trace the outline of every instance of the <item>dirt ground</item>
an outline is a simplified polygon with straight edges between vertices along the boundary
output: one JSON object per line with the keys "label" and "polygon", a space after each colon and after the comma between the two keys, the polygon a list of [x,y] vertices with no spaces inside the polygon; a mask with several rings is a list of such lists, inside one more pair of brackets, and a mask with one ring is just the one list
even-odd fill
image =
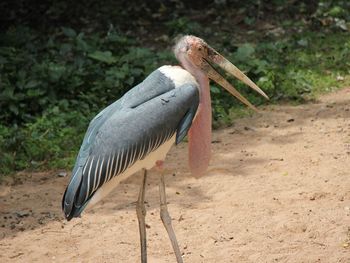
{"label": "dirt ground", "polygon": [[[213,132],[213,157],[207,175],[197,180],[189,175],[187,168],[187,144],[183,143],[169,153],[167,163],[170,171],[166,178],[169,210],[185,262],[350,262],[350,87],[322,97],[317,102],[298,106],[271,106],[261,109],[262,113],[239,120],[231,127]],[[17,176],[15,183],[5,182],[0,187],[0,262],[140,262],[139,241],[135,204],[141,178],[138,173],[121,184],[102,202],[76,220],[66,222],[61,211],[61,197],[70,176],[59,177],[56,172],[30,174],[26,173]],[[146,195],[147,204],[148,244],[149,262],[175,262],[175,258],[166,233],[159,218],[158,176],[157,172],[150,172]]]}

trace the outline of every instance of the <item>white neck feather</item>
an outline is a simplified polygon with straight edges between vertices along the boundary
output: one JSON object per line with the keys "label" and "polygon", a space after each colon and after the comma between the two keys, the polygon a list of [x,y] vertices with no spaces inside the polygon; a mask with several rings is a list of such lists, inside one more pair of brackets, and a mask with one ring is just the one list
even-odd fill
{"label": "white neck feather", "polygon": [[161,67],[158,70],[163,73],[166,77],[170,78],[174,83],[175,84],[175,88],[179,87],[185,84],[190,84],[192,83],[197,85],[198,87],[198,84],[196,80],[189,72],[182,68],[183,67],[177,66],[166,65]]}

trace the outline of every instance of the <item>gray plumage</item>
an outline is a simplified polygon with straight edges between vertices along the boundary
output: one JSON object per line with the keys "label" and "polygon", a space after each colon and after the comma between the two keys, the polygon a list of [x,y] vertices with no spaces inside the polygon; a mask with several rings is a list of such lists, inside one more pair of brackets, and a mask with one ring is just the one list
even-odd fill
{"label": "gray plumage", "polygon": [[68,220],[79,215],[98,188],[123,172],[137,161],[141,160],[168,140],[176,133],[176,143],[180,142],[186,135],[198,108],[199,100],[199,91],[196,83],[188,83],[176,88],[174,82],[157,69],[152,73],[141,83],[129,91],[120,99],[104,109],[91,121],[78,154],[70,182],[63,197],[62,205],[65,215]]}

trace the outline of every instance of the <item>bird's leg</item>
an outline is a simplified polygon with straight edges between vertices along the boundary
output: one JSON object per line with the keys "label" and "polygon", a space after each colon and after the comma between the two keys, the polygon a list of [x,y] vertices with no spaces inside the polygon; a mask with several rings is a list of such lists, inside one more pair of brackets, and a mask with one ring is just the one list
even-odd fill
{"label": "bird's leg", "polygon": [[183,263],[183,260],[181,254],[175,234],[171,223],[171,218],[168,212],[167,204],[166,199],[165,184],[164,177],[164,173],[162,170],[161,174],[159,187],[160,197],[160,216],[164,226],[166,229],[169,237],[172,244],[173,249],[175,253],[177,261],[177,263]]}
{"label": "bird's leg", "polygon": [[143,177],[141,185],[137,202],[136,207],[137,216],[138,220],[140,237],[141,253],[141,263],[147,263],[147,253],[146,234],[146,230],[145,221],[146,211],[144,203],[145,194],[145,190],[147,177],[147,171],[145,168],[143,171]]}

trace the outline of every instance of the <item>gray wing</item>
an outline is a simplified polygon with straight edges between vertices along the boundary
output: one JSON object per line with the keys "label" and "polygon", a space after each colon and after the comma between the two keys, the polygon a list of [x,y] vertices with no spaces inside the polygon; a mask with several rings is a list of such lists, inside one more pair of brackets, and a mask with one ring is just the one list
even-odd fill
{"label": "gray wing", "polygon": [[198,87],[194,84],[186,84],[175,89],[174,84],[159,71],[155,71],[142,83],[131,90],[122,98],[105,109],[93,119],[89,126],[79,153],[70,183],[65,193],[62,204],[67,220],[79,215],[89,200],[99,187],[124,171],[138,160],[142,159],[161,145],[176,133],[176,143],[180,142],[187,133],[197,110],[199,100]]}

